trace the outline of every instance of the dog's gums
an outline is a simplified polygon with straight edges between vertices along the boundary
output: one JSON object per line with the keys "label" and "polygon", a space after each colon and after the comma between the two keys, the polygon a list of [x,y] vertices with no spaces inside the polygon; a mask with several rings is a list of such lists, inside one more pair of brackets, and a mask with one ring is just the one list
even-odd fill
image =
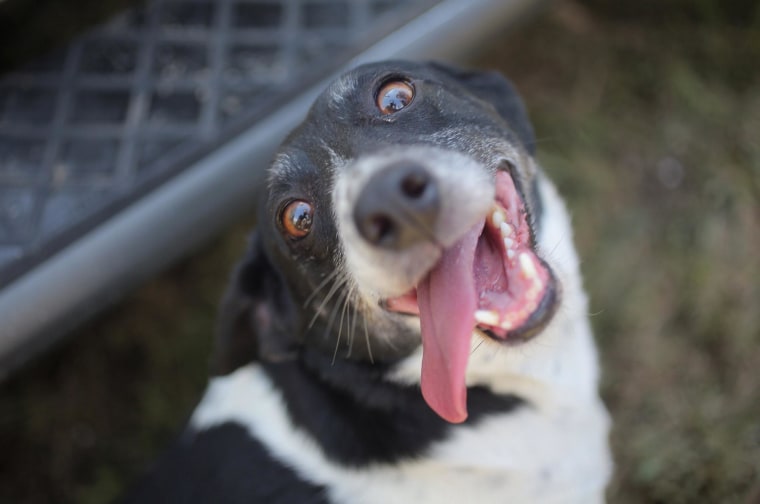
{"label": "dog's gums", "polygon": [[495,176],[496,196],[491,212],[456,243],[444,251],[441,259],[415,289],[399,297],[387,299],[384,304],[389,311],[416,315],[420,317],[423,345],[422,393],[431,408],[448,421],[461,422],[467,418],[465,373],[470,350],[470,338],[476,328],[496,340],[513,343],[523,341],[538,333],[549,320],[557,303],[555,280],[548,266],[535,253],[525,205],[508,172],[501,171]]}

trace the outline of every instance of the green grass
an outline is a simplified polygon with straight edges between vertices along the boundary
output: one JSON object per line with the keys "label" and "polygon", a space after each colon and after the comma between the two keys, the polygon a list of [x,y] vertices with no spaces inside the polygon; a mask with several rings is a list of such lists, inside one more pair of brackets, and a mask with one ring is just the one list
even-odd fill
{"label": "green grass", "polygon": [[[572,212],[604,371],[602,392],[615,420],[612,439],[617,469],[608,497],[615,503],[748,503],[760,487],[760,320],[760,15],[752,2],[605,2],[590,0],[581,3],[557,2],[549,11],[481,48],[472,64],[498,68],[513,78],[524,96],[535,123],[540,160],[567,199]],[[245,224],[226,233],[218,242],[140,289],[123,303],[78,332],[65,343],[0,388],[1,502],[102,502],[118,494],[124,483],[169,441],[192,408],[204,385],[216,303],[235,257],[242,251]]]}

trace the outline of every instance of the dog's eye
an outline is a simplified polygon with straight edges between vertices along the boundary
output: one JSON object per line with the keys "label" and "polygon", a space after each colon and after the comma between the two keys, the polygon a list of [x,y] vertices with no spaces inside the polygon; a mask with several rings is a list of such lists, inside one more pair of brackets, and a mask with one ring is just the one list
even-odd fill
{"label": "dog's eye", "polygon": [[283,227],[287,234],[294,238],[300,238],[305,236],[310,232],[313,219],[313,209],[312,205],[305,201],[301,200],[296,200],[289,203],[284,209],[281,215],[281,222]]}
{"label": "dog's eye", "polygon": [[381,113],[385,115],[392,114],[406,107],[412,102],[415,92],[414,87],[408,82],[404,80],[392,80],[383,84],[379,89],[376,100],[376,104]]}

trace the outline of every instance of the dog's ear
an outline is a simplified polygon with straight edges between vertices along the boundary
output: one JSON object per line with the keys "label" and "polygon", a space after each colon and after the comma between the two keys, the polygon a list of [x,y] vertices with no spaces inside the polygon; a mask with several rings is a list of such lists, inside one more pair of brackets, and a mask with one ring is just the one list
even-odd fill
{"label": "dog's ear", "polygon": [[533,129],[522,101],[512,83],[497,71],[476,71],[460,69],[436,62],[430,62],[430,66],[436,70],[454,79],[462,85],[466,87],[477,97],[491,104],[517,135],[531,156],[535,154],[535,139]]}
{"label": "dog's ear", "polygon": [[254,231],[246,257],[237,265],[222,301],[217,320],[215,348],[212,363],[212,373],[219,375],[227,374],[238,368],[256,360],[268,360],[283,359],[292,350],[288,347],[291,343],[289,336],[292,332],[292,309],[287,287],[282,277],[267,257],[258,234]]}

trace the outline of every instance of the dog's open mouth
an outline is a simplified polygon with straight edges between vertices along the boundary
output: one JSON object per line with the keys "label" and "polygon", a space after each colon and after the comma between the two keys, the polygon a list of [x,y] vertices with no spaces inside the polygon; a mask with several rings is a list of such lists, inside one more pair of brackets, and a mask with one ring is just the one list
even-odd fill
{"label": "dog's open mouth", "polygon": [[523,199],[508,172],[501,171],[496,174],[496,196],[490,214],[473,227],[453,245],[444,250],[441,259],[413,290],[399,297],[387,299],[384,304],[388,311],[418,315],[420,319],[423,348],[421,385],[423,396],[433,410],[449,422],[461,422],[467,418],[465,373],[470,352],[471,335],[476,328],[495,340],[507,342],[524,341],[539,332],[550,319],[557,304],[557,291],[554,278],[548,265],[536,255]]}

